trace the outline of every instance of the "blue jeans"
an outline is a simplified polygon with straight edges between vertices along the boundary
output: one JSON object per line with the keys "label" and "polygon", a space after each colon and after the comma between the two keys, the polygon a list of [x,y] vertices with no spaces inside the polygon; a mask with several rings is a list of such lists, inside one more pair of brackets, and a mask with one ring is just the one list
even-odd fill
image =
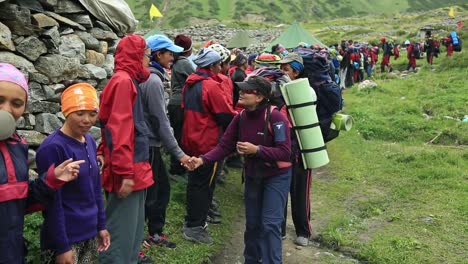
{"label": "blue jeans", "polygon": [[247,176],[245,182],[244,198],[246,214],[246,229],[244,233],[244,256],[246,264],[257,263],[261,258],[263,264],[275,264],[282,263],[282,251],[281,228],[282,222],[284,218],[284,210],[290,186],[291,178],[291,168],[287,173],[258,180]]}

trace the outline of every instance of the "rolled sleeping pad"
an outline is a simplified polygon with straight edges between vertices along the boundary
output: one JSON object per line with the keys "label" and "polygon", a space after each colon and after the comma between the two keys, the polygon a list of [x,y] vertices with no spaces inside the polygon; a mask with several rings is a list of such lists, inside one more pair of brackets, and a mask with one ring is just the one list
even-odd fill
{"label": "rolled sleeping pad", "polygon": [[330,128],[334,130],[350,131],[352,127],[353,123],[353,121],[352,116],[343,114],[341,114],[338,113],[334,115],[332,121]]}
{"label": "rolled sleeping pad", "polygon": [[329,163],[329,159],[319,124],[319,121],[316,112],[317,97],[314,91],[310,86],[307,78],[302,78],[297,80],[291,81],[282,85],[281,90],[291,118],[295,132],[297,136],[305,169],[317,168],[325,165]]}

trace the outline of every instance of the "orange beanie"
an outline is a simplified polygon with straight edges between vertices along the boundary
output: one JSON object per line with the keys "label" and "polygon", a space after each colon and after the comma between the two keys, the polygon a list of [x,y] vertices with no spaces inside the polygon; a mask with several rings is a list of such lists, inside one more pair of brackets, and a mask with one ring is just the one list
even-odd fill
{"label": "orange beanie", "polygon": [[61,102],[62,104],[61,109],[66,118],[69,114],[73,112],[84,110],[89,110],[98,112],[99,108],[99,102],[96,91],[94,87],[87,83],[78,83],[69,87],[62,93],[61,98]]}

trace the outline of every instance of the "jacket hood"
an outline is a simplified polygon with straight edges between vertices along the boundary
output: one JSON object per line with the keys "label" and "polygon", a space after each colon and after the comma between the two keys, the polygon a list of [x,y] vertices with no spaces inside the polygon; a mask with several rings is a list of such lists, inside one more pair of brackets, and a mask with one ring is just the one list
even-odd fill
{"label": "jacket hood", "polygon": [[220,82],[222,81],[219,76],[215,75],[213,72],[202,69],[198,69],[195,73],[191,74],[187,79],[185,83],[185,85],[189,87],[193,86],[196,82],[205,80],[206,79],[210,78],[214,80],[215,81]]}
{"label": "jacket hood", "polygon": [[132,79],[134,79],[141,83],[147,80],[150,74],[149,69],[143,66],[143,59],[146,46],[146,41],[141,37],[137,35],[131,34],[121,39],[116,49],[115,56],[115,68],[114,72],[120,71],[124,71],[128,73]]}

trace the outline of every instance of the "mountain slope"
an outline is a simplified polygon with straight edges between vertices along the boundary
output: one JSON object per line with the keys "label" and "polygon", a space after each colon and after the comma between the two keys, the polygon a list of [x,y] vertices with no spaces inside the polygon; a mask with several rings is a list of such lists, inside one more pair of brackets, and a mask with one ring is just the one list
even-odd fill
{"label": "mountain slope", "polygon": [[[176,28],[189,25],[196,21],[214,19],[222,23],[239,22],[263,22],[271,24],[290,23],[296,20],[303,22],[318,21],[325,19],[344,17],[360,16],[372,14],[392,14],[406,12],[424,11],[442,7],[448,7],[452,5],[464,5],[467,9],[466,0],[396,0],[390,1],[368,0],[346,0],[340,1],[318,0],[290,0],[286,2],[278,0],[197,0],[126,0],[141,23],[142,28],[153,27],[156,23],[163,28]],[[149,19],[148,11],[151,3],[155,4],[163,14],[164,18],[158,18],[152,23]]]}

